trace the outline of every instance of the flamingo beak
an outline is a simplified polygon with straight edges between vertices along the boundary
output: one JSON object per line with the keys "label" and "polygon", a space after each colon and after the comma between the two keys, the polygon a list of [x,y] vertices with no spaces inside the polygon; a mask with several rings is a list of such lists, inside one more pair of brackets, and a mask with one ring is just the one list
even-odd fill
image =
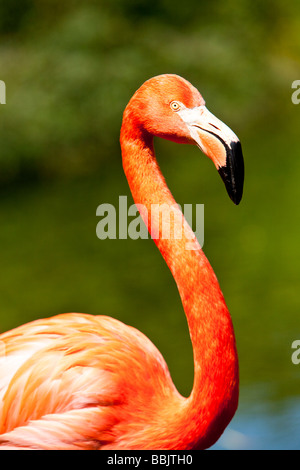
{"label": "flamingo beak", "polygon": [[192,140],[214,163],[224,183],[229,196],[236,205],[240,203],[243,191],[244,175],[244,165],[241,144],[238,138],[228,126],[218,119],[203,106],[192,108],[184,108],[177,112],[181,118],[187,125]]}

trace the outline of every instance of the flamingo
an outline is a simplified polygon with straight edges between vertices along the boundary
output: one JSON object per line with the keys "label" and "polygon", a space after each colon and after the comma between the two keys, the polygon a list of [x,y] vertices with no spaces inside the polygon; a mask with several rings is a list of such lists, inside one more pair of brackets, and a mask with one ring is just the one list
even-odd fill
{"label": "flamingo", "polygon": [[179,209],[174,214],[173,224],[179,221],[184,227],[182,237],[162,237],[159,219],[150,222],[152,204],[173,206],[175,202],[158,166],[153,145],[154,135],[178,143],[195,144],[213,161],[225,184],[228,194],[236,205],[240,202],[243,190],[244,168],[241,146],[238,138],[228,127],[209,112],[199,91],[181,76],[166,74],[150,78],[135,92],[124,112],[120,138],[124,170],[135,202],[150,233],[158,233],[154,240],[175,279],[187,319],[194,357],[194,382],[190,397],[182,397],[173,383],[167,366],[161,354],[149,339],[136,329],[110,317],[75,313],[60,314],[49,318],[36,320],[0,335],[0,449],[70,449],[158,450],[205,449],[215,443],[233,417],[238,405],[238,358],[232,321],[217,279],[194,234]]}

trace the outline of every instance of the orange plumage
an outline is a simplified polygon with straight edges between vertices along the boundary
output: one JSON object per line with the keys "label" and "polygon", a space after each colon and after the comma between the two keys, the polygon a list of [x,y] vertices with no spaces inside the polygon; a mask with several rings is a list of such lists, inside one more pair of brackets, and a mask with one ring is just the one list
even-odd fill
{"label": "orange plumage", "polygon": [[[196,144],[213,160],[225,183],[228,193],[235,203],[239,203],[242,194],[243,164],[239,141],[233,132],[207,111],[202,96],[189,82],[175,75],[163,75],[149,80],[132,97],[124,113],[121,135],[123,166],[135,201],[147,209],[142,215],[150,233],[159,234],[155,241],[175,279],[187,318],[194,354],[194,386],[189,398],[182,397],[174,386],[164,359],[150,340],[137,330],[109,317],[72,313],[35,321],[0,335],[0,448],[7,449],[201,449],[212,445],[224,430],[236,410],[238,398],[238,363],[232,322],[217,280],[209,263],[180,211],[176,212],[172,224],[179,221],[185,228],[182,238],[163,239],[159,219],[149,224],[152,204],[171,205],[175,203],[156,162],[153,145],[153,135],[178,142]],[[186,249],[192,239],[193,249]]]}

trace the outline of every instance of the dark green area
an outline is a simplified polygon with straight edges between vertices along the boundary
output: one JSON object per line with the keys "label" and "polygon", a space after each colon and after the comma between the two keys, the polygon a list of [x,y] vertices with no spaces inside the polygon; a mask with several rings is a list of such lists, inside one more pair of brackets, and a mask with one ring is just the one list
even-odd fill
{"label": "dark green area", "polygon": [[205,203],[205,251],[217,274],[234,321],[240,360],[242,405],[253,400],[253,389],[267,401],[300,396],[300,367],[291,363],[291,342],[300,338],[299,299],[300,224],[299,215],[300,185],[300,156],[299,143],[300,107],[291,103],[292,82],[300,78],[300,5],[298,0],[282,1],[235,0],[206,2],[194,0],[174,3],[169,0],[59,1],[0,1],[0,79],[6,82],[6,105],[0,105],[0,258],[1,262],[0,303],[0,327],[2,331],[33,319],[67,311],[77,311],[114,316],[140,329],[149,336],[164,354],[176,383],[182,393],[188,394],[192,386],[192,355],[186,324],[174,282],[151,240],[98,240],[96,236],[96,207],[103,202],[117,204],[119,195],[130,195],[123,173],[118,139],[123,110],[134,91],[149,77],[162,73],[177,73],[191,81],[202,93],[210,110],[229,125],[240,137],[244,152],[246,172],[244,197],[239,207],[232,204],[214,167],[197,149],[162,141],[155,142],[158,158],[171,190],[179,203]]}

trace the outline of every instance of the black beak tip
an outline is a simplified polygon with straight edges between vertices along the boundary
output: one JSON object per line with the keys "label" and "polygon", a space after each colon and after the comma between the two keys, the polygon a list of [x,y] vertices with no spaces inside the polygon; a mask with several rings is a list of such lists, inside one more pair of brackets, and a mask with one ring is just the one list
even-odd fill
{"label": "black beak tip", "polygon": [[232,196],[231,199],[234,203],[235,205],[239,205],[240,202],[242,198],[242,194],[238,196],[237,194],[236,194]]}
{"label": "black beak tip", "polygon": [[226,165],[219,168],[218,171],[224,183],[229,196],[234,203],[234,204],[238,205],[242,198],[243,193],[244,177],[244,163],[241,145],[239,141],[235,142],[232,142],[230,146],[226,145],[226,154],[227,152]]}

